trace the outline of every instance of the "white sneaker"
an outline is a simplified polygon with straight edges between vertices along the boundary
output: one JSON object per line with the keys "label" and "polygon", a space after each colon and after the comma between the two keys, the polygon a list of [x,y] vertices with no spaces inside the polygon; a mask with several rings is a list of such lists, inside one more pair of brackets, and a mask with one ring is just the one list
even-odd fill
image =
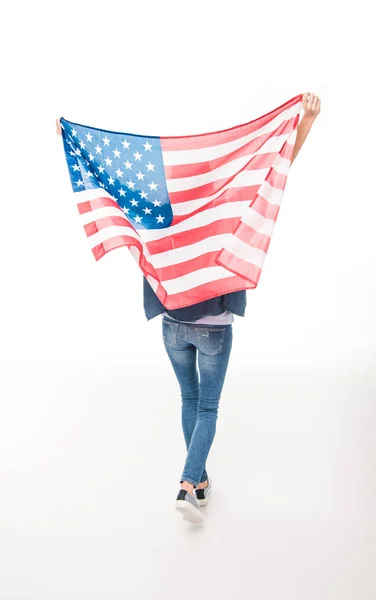
{"label": "white sneaker", "polygon": [[175,502],[175,508],[183,515],[183,519],[194,522],[199,522],[203,520],[204,516],[201,512],[199,508],[199,502],[196,496],[191,494],[187,491],[183,489],[180,489]]}

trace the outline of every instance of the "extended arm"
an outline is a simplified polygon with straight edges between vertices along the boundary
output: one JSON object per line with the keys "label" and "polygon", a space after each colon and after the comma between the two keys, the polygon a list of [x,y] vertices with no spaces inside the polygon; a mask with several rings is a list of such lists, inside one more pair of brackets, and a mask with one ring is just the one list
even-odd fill
{"label": "extended arm", "polygon": [[318,115],[320,111],[321,105],[321,100],[316,96],[310,93],[305,93],[303,96],[303,108],[305,112],[297,129],[297,135],[292,158],[290,163],[292,164],[300,150],[311,128],[313,123]]}

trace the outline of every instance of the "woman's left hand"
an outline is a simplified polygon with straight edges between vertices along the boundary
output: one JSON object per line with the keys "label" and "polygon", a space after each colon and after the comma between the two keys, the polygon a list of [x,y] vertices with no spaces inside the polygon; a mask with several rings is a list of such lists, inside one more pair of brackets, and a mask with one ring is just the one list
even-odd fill
{"label": "woman's left hand", "polygon": [[304,115],[307,118],[314,120],[318,115],[320,111],[321,105],[321,100],[315,95],[308,92],[304,94],[303,93],[302,106],[305,112]]}

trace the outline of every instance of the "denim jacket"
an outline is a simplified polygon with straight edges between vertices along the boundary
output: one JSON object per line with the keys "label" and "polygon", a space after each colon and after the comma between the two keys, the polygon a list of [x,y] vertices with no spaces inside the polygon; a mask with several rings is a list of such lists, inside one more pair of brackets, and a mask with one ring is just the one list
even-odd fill
{"label": "denim jacket", "polygon": [[246,300],[246,290],[235,291],[188,306],[179,309],[167,310],[163,305],[145,277],[143,275],[143,304],[146,318],[149,320],[166,311],[172,318],[179,320],[194,321],[204,316],[221,314],[224,310],[228,310],[239,316],[245,316]]}

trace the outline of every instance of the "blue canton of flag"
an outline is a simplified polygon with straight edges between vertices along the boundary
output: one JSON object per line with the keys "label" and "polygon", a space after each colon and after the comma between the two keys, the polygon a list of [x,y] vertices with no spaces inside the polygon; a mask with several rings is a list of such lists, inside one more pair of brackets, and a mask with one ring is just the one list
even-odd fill
{"label": "blue canton of flag", "polygon": [[89,127],[68,121],[61,116],[60,120],[65,152],[73,193],[101,187],[107,191],[117,203],[130,223],[137,229],[159,229],[169,227],[173,219],[173,215],[166,184],[160,137],[125,134]]}

